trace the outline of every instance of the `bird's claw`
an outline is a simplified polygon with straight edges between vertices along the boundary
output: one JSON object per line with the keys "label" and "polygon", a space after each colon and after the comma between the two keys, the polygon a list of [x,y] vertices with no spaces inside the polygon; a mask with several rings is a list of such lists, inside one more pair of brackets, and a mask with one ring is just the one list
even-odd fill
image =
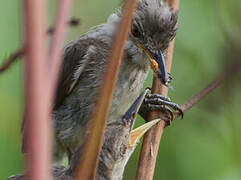
{"label": "bird's claw", "polygon": [[174,111],[178,111],[179,114],[180,112],[182,119],[183,117],[183,112],[179,105],[170,101],[172,100],[168,97],[158,94],[147,94],[144,100],[143,105],[147,111],[155,110],[159,110],[166,114],[166,115],[163,119],[166,121],[167,125],[170,125],[170,123],[174,118]]}

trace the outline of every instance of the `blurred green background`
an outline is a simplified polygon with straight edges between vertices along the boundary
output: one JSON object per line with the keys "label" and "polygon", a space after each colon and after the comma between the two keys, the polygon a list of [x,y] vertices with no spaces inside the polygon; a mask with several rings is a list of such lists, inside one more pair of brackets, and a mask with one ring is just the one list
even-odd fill
{"label": "blurred green background", "polygon": [[[183,121],[177,120],[171,126],[167,128],[162,139],[154,179],[179,180],[241,180],[241,92],[241,78],[240,73],[234,76],[213,92],[199,104],[186,113]],[[179,29],[176,40],[175,52],[172,71],[174,91],[169,91],[169,95],[173,101],[182,104],[212,80],[230,63],[235,60],[240,60],[241,54],[241,1],[232,0],[228,1],[220,0],[215,1],[181,0],[180,7]],[[11,175],[20,173],[23,169],[23,159],[20,151],[21,143],[21,120],[23,112],[23,74],[21,62],[17,61],[10,69],[0,76],[0,179],[4,179]],[[2,1],[0,8],[0,63],[21,45],[22,40],[21,1]],[[105,22],[109,14],[115,10],[120,4],[120,0],[110,0],[102,1],[92,0],[86,1],[75,1],[71,15],[82,19],[82,26],[70,30],[67,42],[77,38],[91,27]],[[127,167],[125,176],[125,180],[134,179],[138,160],[138,156],[140,149],[140,144]],[[53,24],[57,2],[57,0],[51,0],[49,5],[48,14],[48,24]],[[145,85],[151,86],[151,75]],[[139,118],[137,124],[144,122]]]}

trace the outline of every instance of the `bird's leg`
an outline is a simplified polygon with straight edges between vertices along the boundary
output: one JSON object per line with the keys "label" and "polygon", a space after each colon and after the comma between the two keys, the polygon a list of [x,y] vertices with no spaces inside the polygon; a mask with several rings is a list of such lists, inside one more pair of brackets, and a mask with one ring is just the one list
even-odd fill
{"label": "bird's leg", "polygon": [[[178,104],[171,102],[170,98],[159,94],[147,94],[143,102],[139,111],[139,113],[146,121],[148,112],[154,110],[158,110],[168,115],[169,118],[167,118],[167,126],[170,122],[170,120],[172,120],[174,116],[173,113],[173,111],[178,111],[181,115],[183,118],[183,112]],[[164,119],[166,119],[165,117]]]}

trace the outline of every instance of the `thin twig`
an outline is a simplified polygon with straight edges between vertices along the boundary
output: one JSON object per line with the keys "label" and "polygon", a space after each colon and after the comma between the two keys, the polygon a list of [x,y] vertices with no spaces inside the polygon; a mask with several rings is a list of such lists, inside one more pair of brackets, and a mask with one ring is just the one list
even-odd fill
{"label": "thin twig", "polygon": [[[236,73],[240,72],[241,68],[241,60],[239,60],[234,62],[221,73],[216,79],[211,82],[198,93],[185,102],[182,106],[181,104],[181,108],[183,112],[187,112],[189,110],[195,105],[205,98],[209,93],[215,89],[231,76],[235,75]],[[153,142],[150,142],[150,157],[153,157]],[[181,114],[177,112],[175,114],[174,120],[178,118]],[[149,178],[145,176],[143,179],[146,178],[148,179]],[[141,179],[143,178],[139,177],[137,178]],[[164,130],[162,129],[161,129],[162,131]],[[164,121],[163,122],[164,124]]]}
{"label": "thin twig", "polygon": [[[0,67],[0,74],[4,72],[17,60],[24,56],[25,52],[24,53],[25,47],[25,45],[21,45],[23,46],[21,47],[11,54],[8,58],[3,61],[3,63]],[[80,19],[76,18],[75,19],[74,17],[70,19],[67,23],[70,27],[75,27],[79,25],[80,23]],[[49,35],[53,35],[55,30],[55,28],[53,27],[49,27],[47,31],[48,36]]]}
{"label": "thin twig", "polygon": [[[80,25],[81,23],[80,19],[78,18],[72,17],[67,23],[68,26],[72,27],[76,27]],[[55,27],[49,27],[47,31],[48,36],[49,35],[53,35],[55,31]]]}
{"label": "thin twig", "polygon": [[46,62],[47,62],[45,49],[46,43],[45,32],[46,28],[45,24],[46,18],[46,1],[32,0],[24,0],[24,11],[26,26],[26,54],[27,60],[25,65],[26,73],[26,89],[25,93],[27,110],[26,114],[27,146],[27,168],[28,166],[27,175],[27,179],[42,180],[40,179],[50,180],[51,178],[50,167],[51,169],[51,148],[50,129],[50,114],[48,114],[48,101],[45,96],[46,78]]}
{"label": "thin twig", "polygon": [[[145,135],[143,141],[140,157],[137,172],[136,179],[139,180],[151,180],[153,179],[156,161],[157,156],[160,142],[165,127],[165,123],[164,121],[160,121],[160,122],[149,130]],[[168,92],[168,88],[162,85],[158,79],[154,77],[153,82],[152,89],[152,93],[163,94],[161,95],[167,96]],[[170,44],[168,50],[166,65],[167,71],[169,72],[171,71],[171,67],[174,48],[174,39]],[[148,121],[158,118],[162,116],[162,113],[159,111],[153,111],[149,113],[148,117]],[[179,1],[177,0],[165,0],[176,10],[178,10]]]}
{"label": "thin twig", "polygon": [[[239,60],[234,62],[226,69],[214,80],[210,83],[198,93],[191,98],[182,105],[181,106],[182,111],[185,112],[189,110],[191,108],[198,103],[212,91],[216,88],[225,80],[229,77],[233,75],[241,70],[241,60]],[[176,118],[180,115],[178,114],[176,114],[175,117]]]}
{"label": "thin twig", "polygon": [[6,70],[10,67],[12,63],[16,61],[17,59],[22,57],[24,54],[24,48],[25,50],[24,46],[18,49],[7,58],[9,59],[4,60],[3,64],[0,66],[0,73],[4,72]]}
{"label": "thin twig", "polygon": [[95,179],[96,169],[97,171],[98,162],[103,140],[106,123],[109,112],[112,102],[113,95],[119,72],[124,48],[125,41],[128,35],[128,33],[131,22],[132,17],[136,2],[135,0],[126,1],[122,19],[119,26],[117,34],[114,41],[113,48],[111,52],[106,71],[101,87],[99,97],[94,112],[92,112],[91,124],[89,130],[92,133],[88,133],[84,143],[82,155],[79,160],[79,167],[77,171],[77,179]]}

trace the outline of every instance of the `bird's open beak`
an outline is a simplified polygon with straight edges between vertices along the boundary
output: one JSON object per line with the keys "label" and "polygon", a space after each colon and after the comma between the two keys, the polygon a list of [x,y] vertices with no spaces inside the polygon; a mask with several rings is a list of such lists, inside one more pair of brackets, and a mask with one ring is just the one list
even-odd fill
{"label": "bird's open beak", "polygon": [[133,130],[132,130],[134,122],[136,118],[136,116],[145,97],[149,90],[150,89],[146,89],[135,101],[127,111],[123,117],[122,116],[122,121],[126,123],[124,124],[129,124],[130,129],[130,133],[128,145],[129,148],[135,147],[137,143],[146,132],[153,126],[161,120],[159,119],[157,119],[149,122]]}
{"label": "bird's open beak", "polygon": [[150,65],[152,69],[157,76],[164,85],[168,86],[171,80],[171,78],[167,72],[166,69],[165,64],[165,60],[163,54],[160,49],[157,53],[154,53],[144,48],[142,45],[138,44],[137,44],[139,48],[143,50],[147,56],[150,61]]}
{"label": "bird's open beak", "polygon": [[143,125],[131,131],[129,139],[128,145],[131,149],[131,147],[135,147],[138,142],[139,142],[142,137],[147,131],[161,120],[162,119],[156,119],[151,121],[147,123],[146,123]]}
{"label": "bird's open beak", "polygon": [[149,90],[150,89],[146,89],[135,101],[127,111],[122,118],[122,119],[125,123],[129,123],[130,124],[129,128],[130,126],[130,131],[132,130],[133,126],[134,123],[138,112],[142,103],[143,102],[146,95]]}

